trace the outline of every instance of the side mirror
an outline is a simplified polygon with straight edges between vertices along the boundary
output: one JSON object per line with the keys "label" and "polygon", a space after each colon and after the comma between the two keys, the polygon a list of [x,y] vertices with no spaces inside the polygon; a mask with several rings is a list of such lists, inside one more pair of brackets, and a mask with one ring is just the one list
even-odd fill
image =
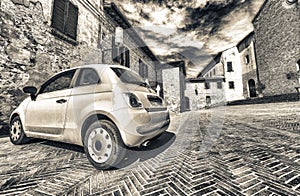
{"label": "side mirror", "polygon": [[30,94],[32,100],[35,100],[37,91],[37,88],[33,86],[26,86],[28,87],[24,87],[23,90],[24,93]]}

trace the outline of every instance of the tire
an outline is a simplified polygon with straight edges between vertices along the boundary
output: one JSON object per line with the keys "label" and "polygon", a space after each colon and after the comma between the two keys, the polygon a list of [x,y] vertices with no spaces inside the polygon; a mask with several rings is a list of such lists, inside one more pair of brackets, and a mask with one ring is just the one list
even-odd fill
{"label": "tire", "polygon": [[119,132],[116,126],[111,122],[107,120],[99,120],[92,123],[87,130],[84,139],[84,150],[86,155],[88,159],[95,168],[100,170],[104,170],[116,167],[120,161],[122,161],[126,153],[126,148],[121,137]]}
{"label": "tire", "polygon": [[29,138],[27,138],[24,132],[21,120],[19,116],[16,116],[11,122],[10,126],[10,130],[9,137],[10,135],[10,140],[13,144],[18,145],[23,144],[29,141]]}

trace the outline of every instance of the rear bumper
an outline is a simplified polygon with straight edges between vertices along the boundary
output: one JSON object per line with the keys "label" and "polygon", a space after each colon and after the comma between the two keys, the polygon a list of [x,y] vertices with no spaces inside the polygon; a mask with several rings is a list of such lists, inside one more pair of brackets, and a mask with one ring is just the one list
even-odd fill
{"label": "rear bumper", "polygon": [[146,141],[151,139],[167,130],[170,124],[170,117],[168,109],[153,110],[139,109],[141,110],[127,109],[117,111],[115,115],[122,115],[122,118],[117,118],[122,120],[117,123],[119,129],[124,143],[129,147],[134,147],[139,146]]}
{"label": "rear bumper", "polygon": [[164,118],[160,119],[160,121],[158,122],[152,122],[148,124],[141,126],[137,127],[136,130],[139,134],[146,135],[150,134],[158,130],[165,129],[165,130],[168,129],[170,123],[170,119],[169,115]]}

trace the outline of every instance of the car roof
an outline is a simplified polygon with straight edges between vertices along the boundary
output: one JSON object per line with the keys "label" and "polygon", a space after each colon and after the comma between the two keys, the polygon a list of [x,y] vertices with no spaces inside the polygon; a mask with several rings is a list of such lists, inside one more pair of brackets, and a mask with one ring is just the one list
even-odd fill
{"label": "car roof", "polygon": [[86,68],[91,68],[100,69],[104,69],[110,67],[115,67],[127,69],[129,68],[119,65],[103,64],[89,64],[85,65],[77,66],[73,68],[70,69]]}
{"label": "car roof", "polygon": [[102,72],[104,69],[109,68],[120,68],[130,70],[132,70],[128,68],[120,65],[103,64],[87,64],[89,65],[84,65],[78,66],[63,70],[55,74],[56,75],[69,70],[79,69],[86,68],[93,68],[97,70]]}

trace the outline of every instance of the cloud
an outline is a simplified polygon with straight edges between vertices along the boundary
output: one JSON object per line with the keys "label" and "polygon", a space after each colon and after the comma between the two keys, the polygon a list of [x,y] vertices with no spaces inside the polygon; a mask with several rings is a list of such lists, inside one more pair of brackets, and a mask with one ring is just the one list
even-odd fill
{"label": "cloud", "polygon": [[138,31],[145,40],[147,44],[162,62],[184,59],[192,62],[187,69],[187,73],[189,77],[195,77],[200,70],[213,58],[211,57],[219,52],[234,46],[249,33],[253,30],[252,19],[264,1],[265,0],[193,0],[189,1],[183,0],[121,0],[115,1],[123,10],[125,14],[134,26],[138,26]]}

